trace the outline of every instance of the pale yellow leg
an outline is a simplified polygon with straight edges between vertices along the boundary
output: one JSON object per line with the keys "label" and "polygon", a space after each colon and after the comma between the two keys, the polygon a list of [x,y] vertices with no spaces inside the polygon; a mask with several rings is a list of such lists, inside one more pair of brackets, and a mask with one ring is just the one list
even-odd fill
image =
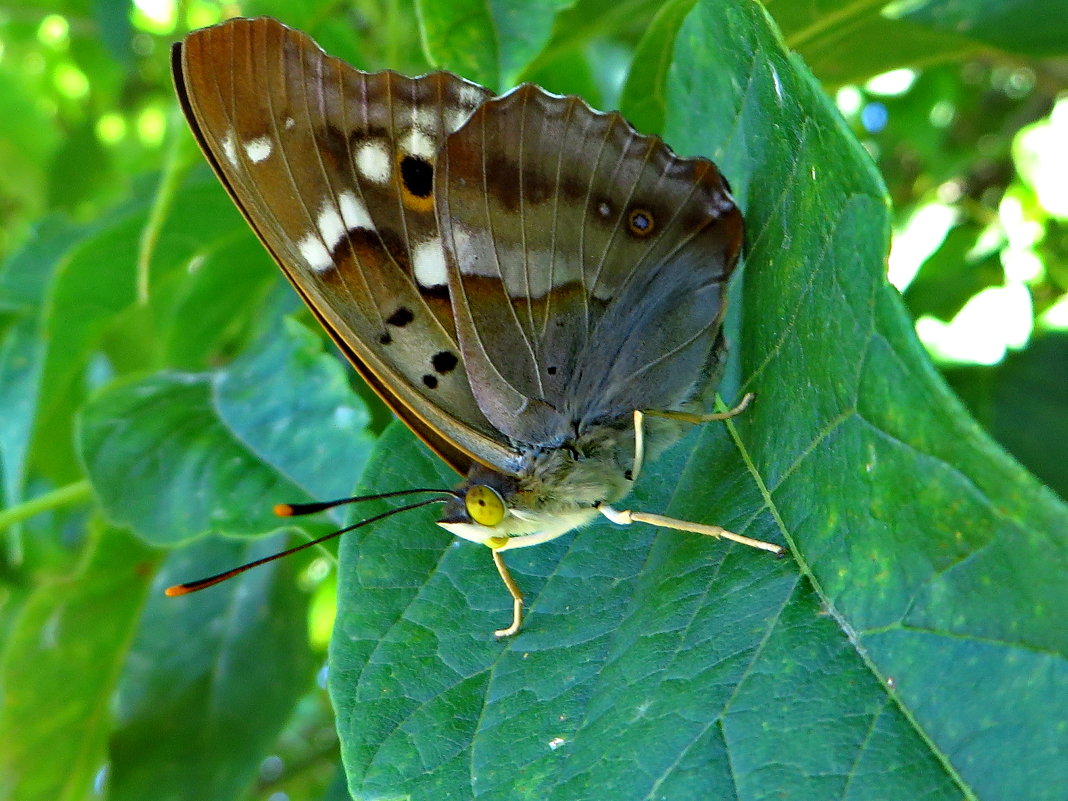
{"label": "pale yellow leg", "polygon": [[[720,527],[679,520],[661,515],[627,510],[618,511],[606,505],[601,505],[597,508],[607,518],[616,524],[627,525],[636,522],[727,539],[780,555],[785,554],[785,549],[777,545],[739,535]],[[637,481],[644,459],[644,434],[643,419],[645,415],[669,418],[694,423],[700,423],[730,419],[745,410],[755,397],[754,393],[747,393],[736,406],[725,412],[702,415],[670,411],[634,411],[635,447],[635,456],[630,478]],[[511,577],[505,579],[507,584]]]}
{"label": "pale yellow leg", "polygon": [[597,508],[608,520],[621,525],[628,525],[635,522],[727,539],[752,547],[768,551],[777,555],[784,555],[785,549],[781,546],[739,535],[717,526],[679,520],[661,515],[627,510],[616,510],[604,504]]}
{"label": "pale yellow leg", "polygon": [[635,434],[635,454],[630,476],[631,481],[637,481],[643,465],[644,455],[644,440],[643,413],[636,409],[633,413]]}
{"label": "pale yellow leg", "polygon": [[517,633],[521,627],[523,600],[522,593],[507,568],[499,551],[493,548],[492,556],[500,576],[513,599],[513,622],[508,628],[496,630],[494,633],[496,637],[501,638],[511,636]]}
{"label": "pale yellow leg", "polygon": [[755,393],[747,393],[735,407],[725,412],[705,414],[699,414],[676,411],[646,410],[644,415],[673,419],[698,424],[729,419],[743,412],[750,404],[755,397]]}

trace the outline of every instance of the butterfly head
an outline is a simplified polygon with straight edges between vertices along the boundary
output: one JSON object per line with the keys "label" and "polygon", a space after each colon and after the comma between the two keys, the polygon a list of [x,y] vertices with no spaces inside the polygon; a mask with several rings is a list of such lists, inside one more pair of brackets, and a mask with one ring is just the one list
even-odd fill
{"label": "butterfly head", "polygon": [[467,482],[460,490],[460,496],[447,502],[438,524],[457,536],[499,550],[534,545],[554,538],[588,522],[598,514],[594,505],[568,505],[567,509],[547,508],[528,493],[504,493],[492,484]]}
{"label": "butterfly head", "polygon": [[617,457],[633,442],[615,430],[601,426],[588,436],[580,437],[564,447],[544,448],[525,455],[518,475],[511,475],[475,464],[453,498],[446,502],[438,523],[455,535],[500,550],[533,545],[555,538],[596,518],[599,504],[617,500],[630,490],[624,467]]}
{"label": "butterfly head", "polygon": [[517,505],[520,501],[519,481],[514,477],[476,465],[463,485],[459,487],[455,497],[448,501],[443,509],[439,525],[457,536],[495,548],[503,547],[513,537],[525,534],[522,515],[516,516]]}

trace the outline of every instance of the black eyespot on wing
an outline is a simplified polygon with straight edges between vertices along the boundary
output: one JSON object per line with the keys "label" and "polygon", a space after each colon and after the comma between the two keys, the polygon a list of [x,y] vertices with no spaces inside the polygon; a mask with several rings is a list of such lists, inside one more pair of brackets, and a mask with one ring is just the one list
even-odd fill
{"label": "black eyespot on wing", "polygon": [[380,335],[379,340],[380,344],[387,345],[392,343],[392,339],[391,335],[387,332]]}
{"label": "black eyespot on wing", "polygon": [[555,366],[549,366],[547,369],[547,373],[550,375],[555,375],[559,369]]}
{"label": "black eyespot on wing", "polygon": [[432,356],[431,363],[436,372],[443,375],[452,371],[458,365],[458,359],[456,355],[449,351],[442,351]]}
{"label": "black eyespot on wing", "polygon": [[428,374],[422,376],[422,381],[428,388],[433,389],[437,388],[438,384],[438,380],[435,376]]}
{"label": "black eyespot on wing", "polygon": [[414,320],[414,315],[412,311],[406,307],[400,307],[386,320],[387,324],[399,327],[405,326]]}
{"label": "black eyespot on wing", "polygon": [[400,162],[401,177],[405,189],[414,196],[420,198],[426,198],[430,196],[433,188],[433,168],[431,164],[420,158],[410,155],[405,155]]}
{"label": "black eyespot on wing", "polygon": [[648,237],[653,231],[655,227],[655,223],[652,213],[643,208],[632,208],[628,215],[628,229],[631,234],[640,238]]}

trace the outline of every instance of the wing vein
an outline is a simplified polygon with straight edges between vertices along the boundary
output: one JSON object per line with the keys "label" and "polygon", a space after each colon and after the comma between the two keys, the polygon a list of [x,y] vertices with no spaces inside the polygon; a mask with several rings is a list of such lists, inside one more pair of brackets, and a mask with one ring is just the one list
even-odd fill
{"label": "wing vein", "polygon": [[[541,377],[537,368],[538,362],[531,342],[520,321],[514,305],[509,297],[508,288],[501,265],[500,254],[497,245],[497,238],[490,206],[490,193],[488,183],[488,173],[486,157],[486,130],[484,120],[481,129],[482,146],[480,150],[482,185],[483,190],[482,194],[486,223],[486,228],[491,244],[491,250],[499,279],[505,296],[504,302],[508,309],[516,328],[522,339],[535,370],[535,380],[540,394],[545,395],[541,383]],[[494,369],[500,374],[499,369],[494,363]],[[488,360],[488,351],[484,351]],[[513,385],[512,390],[519,391]]]}
{"label": "wing vein", "polygon": [[[531,267],[527,244],[526,227],[525,184],[525,143],[527,108],[527,100],[524,95],[522,112],[520,116],[520,125],[518,147],[518,158],[519,168],[518,172],[519,230],[522,250],[525,297],[522,302],[525,302],[529,326],[528,330],[532,339],[535,335],[536,329],[533,312],[533,297],[531,279]],[[539,386],[541,372],[540,361],[535,354],[535,370],[539,378]]]}

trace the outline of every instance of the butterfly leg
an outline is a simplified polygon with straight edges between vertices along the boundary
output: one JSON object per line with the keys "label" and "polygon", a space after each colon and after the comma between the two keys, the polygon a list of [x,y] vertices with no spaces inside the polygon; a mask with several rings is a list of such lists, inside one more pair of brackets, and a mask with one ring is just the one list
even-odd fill
{"label": "butterfly leg", "polygon": [[631,470],[627,477],[632,481],[637,481],[643,465],[644,455],[644,427],[643,425],[644,413],[639,410],[634,410],[633,414],[635,437],[635,454]]}
{"label": "butterfly leg", "polygon": [[643,465],[644,453],[644,434],[643,417],[647,415],[675,419],[697,424],[707,422],[726,420],[739,414],[747,408],[755,397],[755,392],[746,394],[736,406],[725,412],[706,414],[694,414],[685,412],[652,410],[645,412],[634,410],[635,454],[633,465],[629,475],[630,480],[636,481]]}
{"label": "butterfly leg", "polygon": [[522,619],[523,597],[518,585],[512,577],[499,550],[493,548],[492,556],[500,576],[513,599],[513,621],[509,627],[494,631],[494,635],[499,638],[509,637],[517,633],[521,627]]}
{"label": "butterfly leg", "polygon": [[600,505],[597,510],[612,522],[622,525],[627,525],[637,522],[671,529],[727,539],[752,547],[764,550],[782,556],[787,552],[782,546],[746,537],[729,531],[721,527],[680,520],[657,514],[624,510],[616,510],[606,505]]}
{"label": "butterfly leg", "polygon": [[697,424],[709,422],[726,420],[739,414],[747,408],[755,397],[755,393],[750,392],[746,394],[736,406],[724,412],[704,414],[699,414],[677,411],[648,410],[644,414],[651,416],[662,417]]}

